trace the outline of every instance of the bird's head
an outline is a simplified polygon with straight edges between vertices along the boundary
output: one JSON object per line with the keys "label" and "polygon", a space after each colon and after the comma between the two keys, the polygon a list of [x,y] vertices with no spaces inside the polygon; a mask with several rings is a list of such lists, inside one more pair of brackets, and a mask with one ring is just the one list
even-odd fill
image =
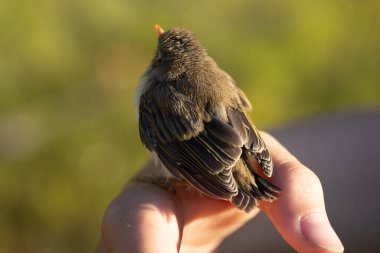
{"label": "bird's head", "polygon": [[175,28],[165,31],[157,24],[155,28],[158,38],[158,44],[155,55],[152,61],[152,67],[157,69],[161,74],[165,73],[168,78],[181,76],[184,72],[195,70],[199,64],[202,63],[207,56],[206,51],[194,34],[187,30],[182,28]]}

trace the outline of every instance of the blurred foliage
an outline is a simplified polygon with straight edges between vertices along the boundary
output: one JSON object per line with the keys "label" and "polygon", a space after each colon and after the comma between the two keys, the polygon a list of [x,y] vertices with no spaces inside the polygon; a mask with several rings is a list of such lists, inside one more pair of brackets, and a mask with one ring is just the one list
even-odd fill
{"label": "blurred foliage", "polygon": [[195,32],[221,67],[232,75],[254,104],[253,118],[259,127],[273,126],[302,117],[333,110],[363,106],[378,106],[380,101],[380,57],[379,1],[273,1],[174,1],[84,0],[80,1],[34,0],[1,0],[0,6],[0,252],[92,252],[99,237],[102,215],[107,205],[127,180],[149,157],[139,140],[133,98],[138,79],[150,61],[156,46],[153,24],[158,23],[165,28],[180,26],[188,28]]}

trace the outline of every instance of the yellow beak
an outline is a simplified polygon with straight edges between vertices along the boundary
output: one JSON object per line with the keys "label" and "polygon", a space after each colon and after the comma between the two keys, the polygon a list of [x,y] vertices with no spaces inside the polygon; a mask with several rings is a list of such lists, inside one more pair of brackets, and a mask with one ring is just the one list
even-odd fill
{"label": "yellow beak", "polygon": [[155,30],[158,38],[159,37],[161,37],[159,36],[166,31],[162,30],[164,29],[159,26],[161,25],[156,24],[155,24],[154,28],[155,26]]}

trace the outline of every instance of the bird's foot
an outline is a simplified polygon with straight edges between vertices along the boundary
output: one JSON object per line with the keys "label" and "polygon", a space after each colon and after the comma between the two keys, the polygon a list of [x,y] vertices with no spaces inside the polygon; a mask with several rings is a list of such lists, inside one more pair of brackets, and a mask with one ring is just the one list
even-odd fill
{"label": "bird's foot", "polygon": [[187,186],[188,184],[185,180],[181,179],[164,177],[165,176],[145,176],[141,177],[138,177],[134,179],[135,182],[142,183],[148,183],[153,184],[171,193],[176,194],[176,187]]}

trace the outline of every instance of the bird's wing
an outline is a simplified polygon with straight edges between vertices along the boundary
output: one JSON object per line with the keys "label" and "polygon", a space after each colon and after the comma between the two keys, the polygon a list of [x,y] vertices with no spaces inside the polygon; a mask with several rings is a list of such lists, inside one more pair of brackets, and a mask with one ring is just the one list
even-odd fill
{"label": "bird's wing", "polygon": [[266,176],[271,177],[273,173],[273,163],[272,158],[263,140],[254,124],[250,121],[248,116],[240,110],[232,109],[230,108],[227,112],[228,117],[229,121],[232,126],[239,134],[243,138],[244,146],[256,160],[259,165]]}
{"label": "bird's wing", "polygon": [[242,152],[243,140],[234,127],[215,116],[208,116],[191,101],[186,97],[174,91],[169,86],[156,88],[158,90],[151,90],[149,96],[142,96],[140,101],[139,116],[139,123],[140,135],[143,142],[150,150],[155,151],[160,159],[170,172],[179,177],[184,178],[195,187],[201,191],[213,197],[221,199],[230,199],[238,193],[238,188],[232,173],[232,168],[240,158]]}
{"label": "bird's wing", "polygon": [[229,199],[237,194],[238,189],[232,172],[232,168],[240,158],[242,150],[240,146],[240,139],[236,134],[232,127],[215,118],[208,123],[205,123],[205,129],[195,137],[185,141],[181,141],[169,142],[163,145],[159,145],[156,151],[161,160],[164,164],[173,174],[184,178],[188,181],[195,187],[207,194],[216,198]]}
{"label": "bird's wing", "polygon": [[203,109],[199,109],[188,97],[180,93],[176,92],[172,86],[164,84],[155,84],[140,97],[139,112],[139,126],[140,136],[144,144],[151,150],[154,145],[155,147],[157,141],[162,144],[166,142],[187,140],[199,134],[204,128],[204,121],[208,121],[210,117],[205,113]]}

